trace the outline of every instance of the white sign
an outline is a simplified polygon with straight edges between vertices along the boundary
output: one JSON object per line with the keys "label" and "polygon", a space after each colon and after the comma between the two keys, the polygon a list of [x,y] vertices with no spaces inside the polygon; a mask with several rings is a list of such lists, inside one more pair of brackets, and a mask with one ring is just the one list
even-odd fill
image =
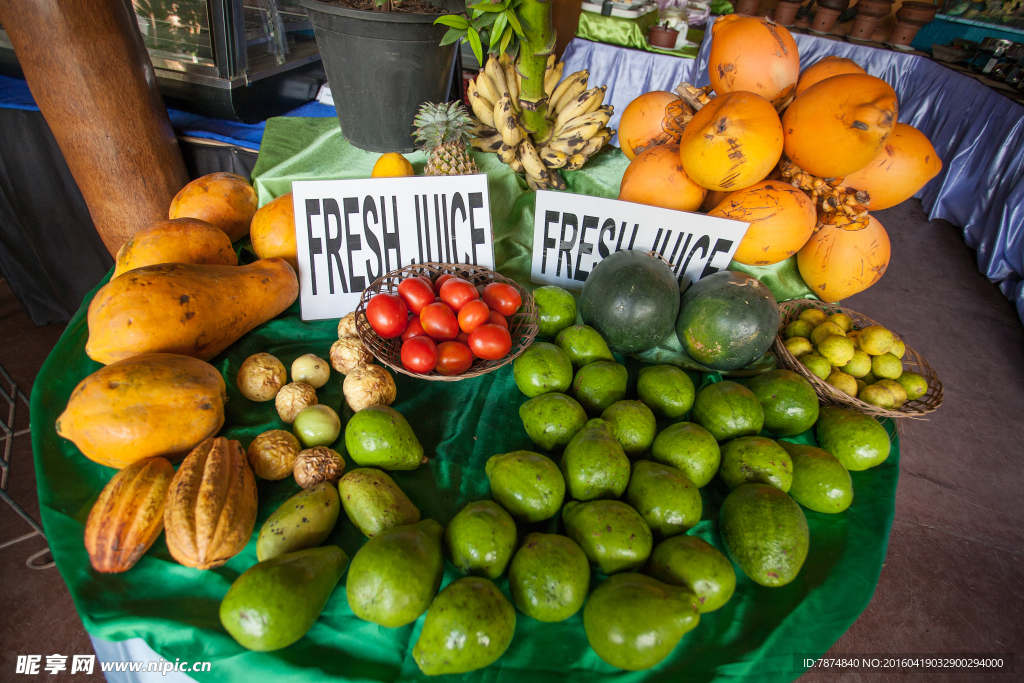
{"label": "white sign", "polygon": [[612,253],[624,250],[656,251],[668,261],[677,279],[684,287],[704,276],[727,268],[749,225],[743,222],[666,209],[617,200],[543,190],[537,192],[533,248],[532,279],[535,283],[555,285],[570,289],[581,289],[588,275],[599,262]]}
{"label": "white sign", "polygon": [[471,264],[494,269],[493,240],[486,175],[476,174],[467,176],[381,178],[313,181],[295,181],[292,185],[299,270],[301,314],[303,320],[339,318],[355,309],[362,292],[378,278],[390,271],[413,264],[431,262]]}

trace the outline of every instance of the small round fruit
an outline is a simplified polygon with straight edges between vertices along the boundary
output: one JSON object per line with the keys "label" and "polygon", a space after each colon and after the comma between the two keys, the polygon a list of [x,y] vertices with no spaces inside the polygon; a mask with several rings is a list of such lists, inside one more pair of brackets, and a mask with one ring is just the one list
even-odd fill
{"label": "small round fruit", "polygon": [[403,342],[418,336],[430,337],[423,328],[418,315],[410,316],[405,332],[401,336]]}
{"label": "small round fruit", "polygon": [[800,312],[798,319],[807,321],[813,325],[811,326],[816,326],[826,321],[828,315],[823,311],[816,308],[807,308]]}
{"label": "small round fruit", "polygon": [[446,280],[440,288],[439,293],[442,302],[448,304],[455,313],[460,312],[463,306],[470,301],[476,300],[480,298],[479,292],[472,283],[462,278],[453,277]]}
{"label": "small round fruit", "polygon": [[832,371],[832,365],[824,358],[815,354],[807,354],[799,358],[800,362],[812,373],[823,380],[827,380]]}
{"label": "small round fruit", "polygon": [[824,322],[813,329],[810,338],[811,343],[817,346],[825,339],[830,336],[835,335],[845,337],[845,333],[837,324],[830,322]]}
{"label": "small round fruit", "polygon": [[[340,318],[338,326],[338,339],[349,338],[358,338],[357,324],[356,323],[355,312],[351,312]],[[360,319],[365,323],[365,314],[361,314]]]}
{"label": "small round fruit", "polygon": [[[460,331],[459,335],[456,337],[455,341],[469,346],[469,342],[470,334],[463,331]],[[472,351],[472,347],[470,350]]]}
{"label": "small round fruit", "polygon": [[305,448],[313,448],[319,446],[328,446],[336,441],[341,429],[341,423],[338,414],[329,406],[318,404],[303,409],[296,417],[293,424],[293,432]]}
{"label": "small round fruit", "polygon": [[926,393],[928,389],[928,385],[924,377],[917,373],[905,371],[895,380],[905,389],[908,401],[912,401],[918,399]]}
{"label": "small round fruit", "polygon": [[893,343],[893,337],[892,332],[885,328],[880,326],[869,326],[861,330],[859,336],[859,342],[860,348],[870,355],[876,356],[888,352]]}
{"label": "small round fruit", "polygon": [[590,563],[583,551],[573,540],[565,536],[553,534],[531,533],[524,541],[522,546],[516,553],[509,567],[509,588],[516,605],[528,616],[542,622],[560,622],[576,614],[583,605],[589,592],[590,574]]}
{"label": "small round fruit", "polygon": [[467,302],[459,312],[457,317],[460,329],[467,334],[472,332],[482,325],[488,323],[490,311],[486,302],[479,300]]}
{"label": "small round fruit", "polygon": [[440,289],[447,280],[451,279],[456,276],[449,273],[445,273],[437,277],[433,282],[434,289],[435,293],[439,293]]}
{"label": "small round fruit", "polygon": [[872,357],[872,366],[871,370],[874,375],[880,379],[889,379],[896,380],[902,373],[903,369],[902,362],[895,356],[889,353],[885,353]]}
{"label": "small round fruit", "polygon": [[322,482],[337,483],[345,469],[345,462],[337,451],[328,447],[318,446],[301,451],[297,456],[293,476],[297,484],[304,489],[308,489]]}
{"label": "small round fruit", "polygon": [[897,358],[901,360],[905,353],[905,343],[901,340],[894,337],[893,343],[888,352],[895,356]]}
{"label": "small round fruit", "polygon": [[436,367],[438,359],[437,347],[434,341],[426,336],[418,336],[403,342],[400,354],[403,367],[413,372],[426,374],[430,372]]}
{"label": "small round fruit", "polygon": [[347,374],[343,383],[343,392],[346,402],[352,411],[357,413],[367,407],[379,405],[389,406],[395,399],[397,394],[397,388],[391,373],[381,366],[370,364],[358,366]]}
{"label": "small round fruit", "polygon": [[380,156],[376,162],[371,172],[371,177],[375,178],[382,177],[406,177],[414,175],[414,170],[411,162],[401,154],[394,152],[389,152]]}
{"label": "small round fruit", "polygon": [[801,337],[791,337],[784,342],[785,347],[796,359],[813,353],[813,346],[807,338]]}
{"label": "small round fruit", "polygon": [[844,336],[834,335],[830,335],[818,343],[818,353],[829,361],[834,367],[841,367],[847,364],[854,356],[855,352],[852,342]]}
{"label": "small round fruit", "polygon": [[602,412],[601,418],[610,424],[612,432],[628,457],[635,458],[651,447],[656,435],[657,429],[656,419],[652,411],[641,401],[621,400],[614,403]]}
{"label": "small round fruit", "polygon": [[451,521],[445,530],[445,546],[452,564],[462,572],[486,577],[494,581],[501,576],[516,550],[517,530],[514,520],[500,505],[489,499],[468,503]]}
{"label": "small round fruit", "polygon": [[406,304],[409,310],[414,314],[418,315],[425,306],[435,301],[435,293],[432,286],[419,277],[411,277],[401,281],[398,286],[398,294]]}
{"label": "small round fruit", "polygon": [[855,349],[852,358],[842,368],[843,371],[858,379],[864,377],[871,369],[871,357],[863,351],[859,349]]}
{"label": "small round fruit", "polygon": [[299,357],[292,363],[291,372],[293,381],[306,383],[315,388],[320,388],[326,384],[330,376],[330,364],[326,361],[313,354],[306,354]]}
{"label": "small round fruit", "polygon": [[391,339],[399,336],[404,332],[408,322],[408,309],[404,301],[398,295],[387,293],[379,293],[371,298],[366,308],[366,313],[369,324],[382,339]]}
{"label": "small round fruit", "polygon": [[544,286],[536,289],[533,293],[538,312],[539,337],[554,337],[562,330],[574,324],[577,316],[577,306],[575,298],[566,290],[556,286]]}
{"label": "small round fruit", "polygon": [[695,398],[695,386],[690,377],[680,368],[667,365],[640,368],[637,386],[637,393],[640,400],[652,410],[655,414],[672,420],[681,418],[692,408]]}
{"label": "small round fruit", "polygon": [[483,300],[491,309],[496,311],[505,316],[511,316],[519,309],[522,304],[522,300],[521,296],[516,288],[506,283],[494,282],[489,284],[484,288],[482,296]]}
{"label": "small round fruit", "polygon": [[499,313],[495,311],[491,310],[488,315],[488,323],[501,325],[507,329],[509,328],[509,324],[507,318]]}
{"label": "small round fruit", "polygon": [[268,480],[280,480],[292,474],[297,456],[302,449],[300,442],[294,435],[284,430],[268,430],[258,435],[250,444],[247,450],[247,458],[256,476]]}
{"label": "small round fruit", "polygon": [[809,339],[814,327],[809,321],[798,319],[790,323],[786,329],[786,334],[787,338],[792,338],[796,337]]}
{"label": "small round fruit", "polygon": [[836,323],[845,333],[851,331],[853,328],[853,321],[847,314],[841,312],[830,315],[827,319],[827,321]]}
{"label": "small round fruit", "polygon": [[863,401],[871,405],[885,409],[892,409],[894,406],[894,398],[891,392],[887,388],[877,384],[868,386],[859,394],[858,398]]}
{"label": "small round fruit", "polygon": [[866,382],[865,382],[860,378],[856,378],[858,395],[859,397],[864,388],[868,386]]}
{"label": "small round fruit", "polygon": [[898,410],[907,400],[907,392],[898,381],[887,379],[877,381],[876,386],[882,386],[889,390],[893,397],[893,408]]}
{"label": "small round fruit", "polygon": [[834,371],[827,377],[826,382],[852,397],[857,397],[857,385],[856,378],[842,371]]}
{"label": "small round fruit", "polygon": [[275,407],[281,419],[288,424],[292,424],[299,413],[309,406],[319,404],[315,389],[310,385],[299,382],[294,382],[283,386],[275,398]]}
{"label": "small round fruit", "polygon": [[855,349],[860,349],[859,338],[860,330],[853,330],[848,332],[846,336],[853,342]]}
{"label": "small round fruit", "polygon": [[799,374],[786,369],[777,369],[757,376],[747,381],[746,385],[754,394],[763,407],[765,418],[763,428],[779,436],[793,436],[800,434],[814,426],[819,414],[818,397],[812,385]]}
{"label": "small round fruit", "polygon": [[247,358],[240,367],[236,379],[236,385],[243,396],[252,401],[263,402],[273,400],[277,395],[286,381],[286,371],[284,365],[273,355],[266,353],[257,353]]}
{"label": "small round fruit", "polygon": [[468,346],[475,356],[487,360],[498,360],[505,357],[511,349],[512,340],[508,329],[499,325],[486,324],[478,327],[469,334]]}
{"label": "small round fruit", "polygon": [[711,481],[719,469],[721,458],[720,446],[714,436],[701,426],[688,422],[678,422],[659,432],[652,445],[651,460],[675,467],[688,476],[695,486],[701,488]]}
{"label": "small round fruit", "polygon": [[573,367],[567,355],[556,345],[545,342],[534,342],[525,352],[515,359],[513,366],[513,375],[518,389],[530,399],[548,392],[564,393],[573,381]]}
{"label": "small round fruit", "polygon": [[362,343],[358,337],[347,337],[335,341],[331,346],[329,355],[331,367],[341,374],[348,374],[358,366],[373,363],[373,355]]}
{"label": "small round fruit", "polygon": [[435,302],[424,307],[419,316],[422,329],[433,339],[439,342],[455,340],[460,330],[456,315],[448,305],[442,302]]}
{"label": "small round fruit", "polygon": [[469,369],[473,361],[473,353],[467,345],[453,341],[445,341],[437,345],[437,352],[438,356],[436,370],[439,374],[450,376],[462,374]]}
{"label": "small round fruit", "polygon": [[289,192],[263,205],[253,216],[250,226],[250,236],[253,250],[260,259],[276,257],[284,258],[298,274],[297,245],[295,231],[292,193]]}

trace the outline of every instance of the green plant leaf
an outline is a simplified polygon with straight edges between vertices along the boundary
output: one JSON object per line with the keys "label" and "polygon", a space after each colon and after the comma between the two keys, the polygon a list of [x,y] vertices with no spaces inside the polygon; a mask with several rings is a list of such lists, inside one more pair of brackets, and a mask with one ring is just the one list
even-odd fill
{"label": "green plant leaf", "polygon": [[513,10],[511,8],[505,12],[505,15],[509,24],[518,36],[525,39],[525,34],[521,25]]}
{"label": "green plant leaf", "polygon": [[486,12],[501,12],[505,11],[505,5],[498,3],[478,3],[480,4],[468,6],[471,9]]}
{"label": "green plant leaf", "polygon": [[459,15],[446,15],[438,18],[432,23],[444,25],[457,29],[467,29],[471,26],[465,16]]}
{"label": "green plant leaf", "polygon": [[492,53],[498,52],[500,54],[497,48],[507,24],[507,15],[503,13],[499,15],[490,31],[489,51]]}
{"label": "green plant leaf", "polygon": [[466,36],[467,32],[465,29],[448,28],[449,29],[441,40],[440,45],[444,46],[458,41]]}
{"label": "green plant leaf", "polygon": [[475,57],[480,65],[484,65],[483,51],[479,32],[471,26],[468,29],[468,38]]}
{"label": "green plant leaf", "polygon": [[495,23],[495,22],[501,14],[493,13],[487,12],[489,13],[482,13],[479,18],[475,18],[470,24],[480,31]]}
{"label": "green plant leaf", "polygon": [[508,45],[512,38],[514,34],[513,30],[511,26],[506,26],[501,41],[500,52],[503,53],[507,49]]}

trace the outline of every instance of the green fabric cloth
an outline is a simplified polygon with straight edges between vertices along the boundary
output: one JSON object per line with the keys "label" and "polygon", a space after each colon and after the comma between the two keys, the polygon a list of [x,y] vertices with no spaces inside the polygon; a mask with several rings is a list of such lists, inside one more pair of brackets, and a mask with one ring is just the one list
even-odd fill
{"label": "green fabric cloth", "polygon": [[610,16],[585,11],[580,14],[576,37],[583,39],[668,55],[691,58],[696,57],[704,34],[701,30],[690,28],[687,33],[687,40],[694,45],[678,49],[665,49],[652,46],[648,40],[648,32],[650,27],[658,21],[658,12],[652,12],[635,19]]}
{"label": "green fabric cloth", "polygon": [[[113,641],[139,636],[169,661],[212,661],[212,671],[193,675],[198,681],[258,683],[262,681],[426,681],[410,656],[424,618],[407,627],[389,630],[358,620],[348,607],[342,580],[316,624],[301,641],[277,653],[251,653],[238,646],[219,624],[218,605],[234,579],[255,563],[256,531],[273,510],[299,489],[290,478],[279,482],[258,481],[259,511],[255,533],[245,550],[221,567],[203,572],[174,563],[162,535],[134,568],[123,574],[99,574],[91,569],[83,544],[84,525],[91,506],[115,471],[86,460],[71,443],[57,436],[53,426],[77,383],[100,366],[86,357],[87,310],[90,294],[40,371],[31,398],[32,435],[42,517],[52,553],[89,633]],[[740,574],[734,598],[719,611],[707,614],[665,661],[649,671],[626,673],[606,664],[588,647],[580,613],[560,624],[541,624],[518,613],[515,637],[507,653],[491,667],[458,678],[464,681],[528,680],[543,683],[606,681],[792,681],[804,670],[794,655],[820,656],[849,627],[870,601],[885,558],[898,476],[899,443],[891,420],[884,423],[894,445],[888,461],[871,471],[852,473],[856,500],[847,512],[833,516],[806,511],[811,535],[810,555],[796,580],[784,588],[764,589]],[[407,417],[431,461],[414,472],[393,473],[394,479],[426,516],[447,524],[462,504],[490,496],[483,465],[492,454],[533,447],[518,418],[518,407],[527,399],[516,389],[510,364],[493,373],[457,382],[432,382],[396,374],[398,396],[393,406]],[[234,379],[243,359],[261,350],[276,355],[287,366],[305,352],[327,357],[336,333],[336,320],[302,323],[297,302],[279,317],[249,333],[212,361],[227,380],[229,398],[223,435],[247,445],[261,431],[283,427],[272,403],[249,403],[235,388]],[[351,177],[368,174],[376,155],[353,150],[322,122],[275,119],[270,121],[255,175],[262,201],[287,190],[295,177]],[[490,177],[499,269],[524,281],[529,269],[532,193],[491,155],[477,155]],[[621,153],[608,149],[579,172],[567,174],[567,184],[575,190],[613,197],[625,163]],[[717,479],[702,490],[705,514],[693,532],[721,548],[716,519],[726,489]],[[365,540],[343,516],[328,541],[353,556]],[[340,410],[343,420],[349,418],[337,374],[318,393],[320,402]],[[519,527],[521,537],[532,530],[560,530],[558,519]],[[641,360],[624,359],[634,387]],[[458,577],[449,563],[442,586]],[[810,431],[791,440],[813,444]],[[496,582],[508,596],[507,578]]]}

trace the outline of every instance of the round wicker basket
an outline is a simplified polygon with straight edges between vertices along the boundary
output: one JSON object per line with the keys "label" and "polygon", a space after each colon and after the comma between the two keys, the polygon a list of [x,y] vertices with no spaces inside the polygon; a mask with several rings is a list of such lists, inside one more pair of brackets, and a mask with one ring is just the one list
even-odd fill
{"label": "round wicker basket", "polygon": [[827,315],[842,312],[848,315],[858,329],[881,324],[857,312],[817,300],[800,299],[783,302],[779,305],[782,316],[779,332],[770,350],[780,367],[796,372],[809,381],[814,387],[819,398],[823,404],[853,409],[878,417],[903,418],[921,418],[937,409],[942,404],[943,386],[936,373],[923,357],[908,344],[902,360],[905,369],[923,376],[929,385],[926,393],[917,399],[907,402],[898,409],[885,409],[874,406],[849,395],[824,381],[814,374],[786,349],[784,333],[787,326],[805,309],[811,307],[824,311]]}
{"label": "round wicker basket", "polygon": [[[535,338],[538,331],[538,316],[533,296],[516,282],[492,270],[479,266],[457,264],[426,263],[412,265],[389,272],[376,280],[363,291],[356,310],[356,326],[359,337],[363,344],[381,363],[398,372],[421,379],[439,381],[457,381],[489,373],[511,362],[525,351]],[[397,293],[398,284],[404,279],[416,276],[426,276],[433,280],[445,272],[467,280],[478,286],[500,281],[513,286],[520,293],[523,303],[519,310],[508,319],[512,345],[509,354],[499,360],[475,359],[469,370],[459,375],[443,375],[435,371],[425,374],[412,372],[403,367],[400,356],[402,341],[400,337],[388,340],[382,339],[370,326],[365,316],[366,305],[373,296],[381,292]]]}

